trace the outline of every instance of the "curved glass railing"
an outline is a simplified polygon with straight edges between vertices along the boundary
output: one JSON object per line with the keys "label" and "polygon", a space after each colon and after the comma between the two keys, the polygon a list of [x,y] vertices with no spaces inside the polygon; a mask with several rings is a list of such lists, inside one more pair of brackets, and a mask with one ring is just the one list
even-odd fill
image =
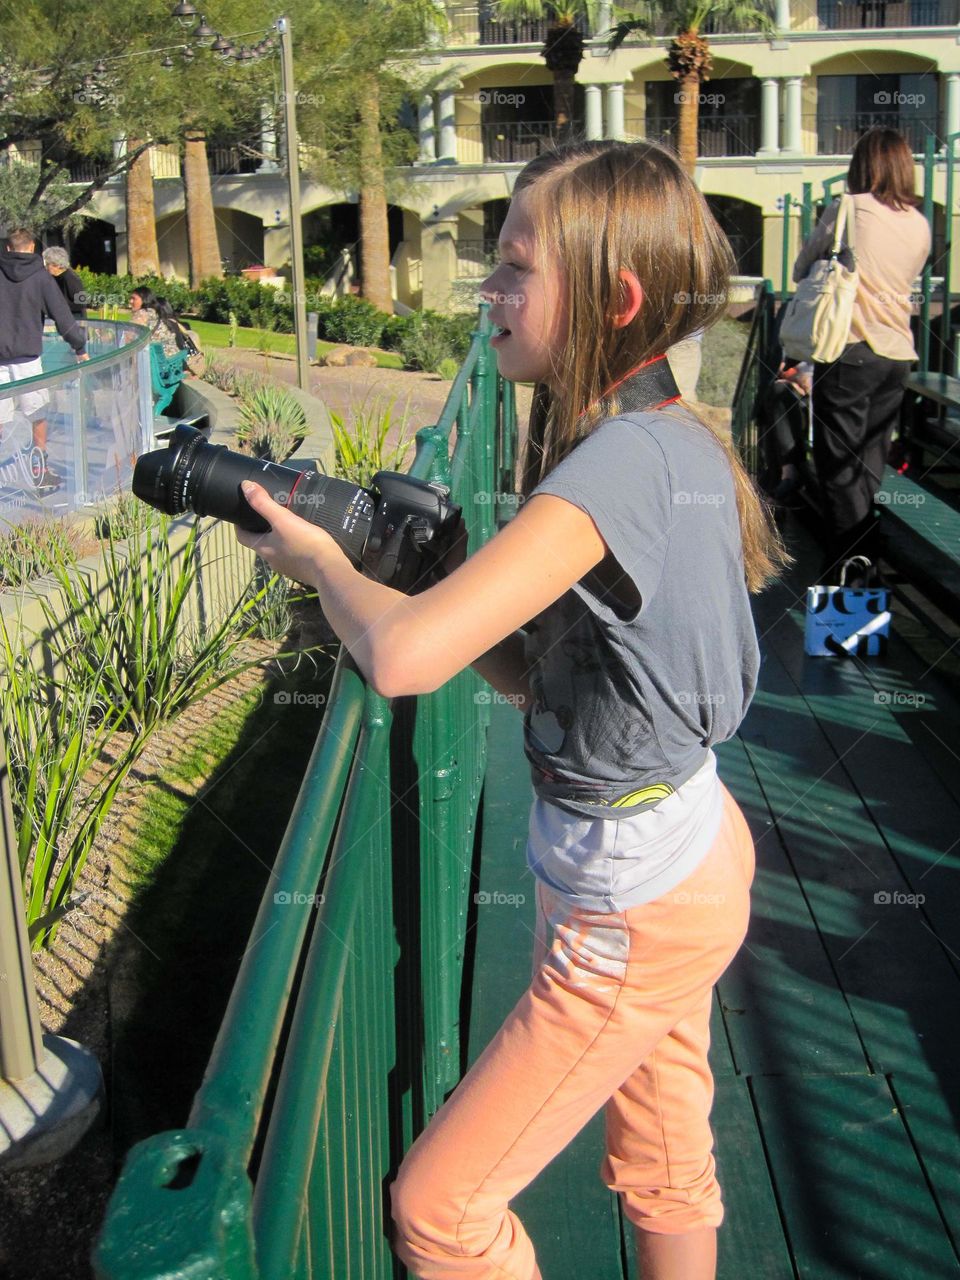
{"label": "curved glass railing", "polygon": [[78,362],[72,349],[54,332],[44,335],[41,375],[0,384],[0,522],[17,523],[40,516],[69,514],[101,501],[130,485],[135,458],[150,446],[153,420],[149,357],[149,330],[134,324],[93,319],[85,322],[89,361]]}

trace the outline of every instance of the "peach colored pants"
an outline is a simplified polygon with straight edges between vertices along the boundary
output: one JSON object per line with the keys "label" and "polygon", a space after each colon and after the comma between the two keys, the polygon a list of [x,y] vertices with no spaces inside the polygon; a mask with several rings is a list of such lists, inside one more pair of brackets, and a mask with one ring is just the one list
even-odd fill
{"label": "peach colored pants", "polygon": [[430,1280],[464,1277],[540,1280],[532,1243],[508,1203],[558,1154],[601,1107],[606,1107],[606,1155],[600,1174],[610,1188],[621,1194],[626,1214],[638,1228],[674,1234],[719,1225],[723,1211],[715,1173],[709,1117],[714,1086],[707,1058],[712,990],[746,935],[754,860],[753,840],[739,807],[725,789],[723,822],[714,845],[694,873],[661,899],[618,913],[563,913],[549,891],[539,887],[537,964],[533,981],[488,1046],[409,1151],[391,1188],[396,1252],[414,1275]]}

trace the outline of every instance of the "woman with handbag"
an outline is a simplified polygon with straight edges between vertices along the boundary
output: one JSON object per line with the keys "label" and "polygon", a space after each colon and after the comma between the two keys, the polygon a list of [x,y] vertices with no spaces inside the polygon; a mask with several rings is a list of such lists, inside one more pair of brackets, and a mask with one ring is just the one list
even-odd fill
{"label": "woman with handbag", "polygon": [[[818,261],[838,250],[839,261],[849,272],[856,271],[852,313],[846,342],[837,358],[815,362],[813,375],[814,457],[826,523],[828,540],[819,582],[838,583],[839,567],[847,557],[860,553],[876,564],[878,552],[874,497],[880,485],[910,366],[917,358],[910,326],[914,284],[929,254],[932,240],[928,223],[919,210],[914,188],[914,160],[907,142],[896,130],[875,126],[860,138],[851,157],[844,200],[830,206],[802,247],[794,268],[793,281],[802,281]],[[839,218],[846,222],[839,244],[834,242]]]}

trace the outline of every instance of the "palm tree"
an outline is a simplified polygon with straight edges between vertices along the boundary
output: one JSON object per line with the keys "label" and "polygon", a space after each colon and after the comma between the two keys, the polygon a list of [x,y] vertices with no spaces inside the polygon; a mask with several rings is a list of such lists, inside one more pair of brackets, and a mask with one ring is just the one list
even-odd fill
{"label": "palm tree", "polygon": [[221,278],[223,273],[214,212],[205,132],[198,128],[187,128],[184,137],[183,175],[190,269],[190,287],[196,289],[204,279]]}
{"label": "palm tree", "polygon": [[[156,226],[153,180],[150,151],[142,151],[128,167],[126,175],[126,210],[128,271],[132,276],[159,275],[159,256]],[[141,141],[131,140],[127,145],[134,151],[141,146]]]}
{"label": "palm tree", "polygon": [[711,77],[712,57],[708,41],[701,31],[708,19],[713,23],[723,22],[734,30],[756,30],[771,32],[776,28],[768,5],[751,3],[747,0],[689,0],[671,4],[656,4],[643,0],[619,21],[609,40],[609,47],[616,50],[635,30],[648,37],[656,33],[655,28],[672,29],[676,32],[668,48],[667,65],[670,73],[680,84],[678,153],[688,173],[694,173],[698,152],[698,122],[701,85]]}
{"label": "palm tree", "polygon": [[495,11],[498,20],[507,22],[545,19],[550,22],[541,53],[553,77],[554,87],[554,122],[558,141],[566,141],[573,131],[574,115],[574,88],[576,75],[584,55],[584,35],[577,24],[579,18],[586,18],[590,23],[598,6],[591,0],[558,0],[554,3],[548,3],[543,0],[497,0]]}

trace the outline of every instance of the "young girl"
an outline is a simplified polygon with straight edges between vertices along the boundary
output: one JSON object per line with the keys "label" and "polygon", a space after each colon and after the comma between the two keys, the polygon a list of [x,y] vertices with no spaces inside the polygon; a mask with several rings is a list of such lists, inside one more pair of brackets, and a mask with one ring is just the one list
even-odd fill
{"label": "young girl", "polygon": [[644,1280],[702,1280],[715,1274],[715,1232],[722,1216],[708,1120],[713,1089],[707,1056],[711,991],[745,936],[754,847],[742,813],[718,779],[711,745],[734,734],[754,690],[759,655],[747,595],[770,576],[783,554],[741,465],[678,399],[663,352],[722,314],[732,255],[702,198],[675,158],[655,145],[591,141],[536,159],[520,174],[500,240],[501,263],[482,287],[499,331],[493,341],[502,375],[539,385],[522,483],[526,500],[512,522],[436,586],[409,598],[358,574],[330,537],[273,503],[257,485],[244,493],[273,529],[239,538],[290,577],[315,584],[326,615],[370,682],[385,696],[430,692],[470,663],[523,707],[535,793],[526,858],[537,882],[538,936],[533,983],[479,1059],[408,1153],[392,1189],[396,1250],[412,1273],[424,1278],[482,1277],[539,1280],[532,1244],[508,1203],[605,1106],[608,1150],[601,1173],[635,1224]]}

